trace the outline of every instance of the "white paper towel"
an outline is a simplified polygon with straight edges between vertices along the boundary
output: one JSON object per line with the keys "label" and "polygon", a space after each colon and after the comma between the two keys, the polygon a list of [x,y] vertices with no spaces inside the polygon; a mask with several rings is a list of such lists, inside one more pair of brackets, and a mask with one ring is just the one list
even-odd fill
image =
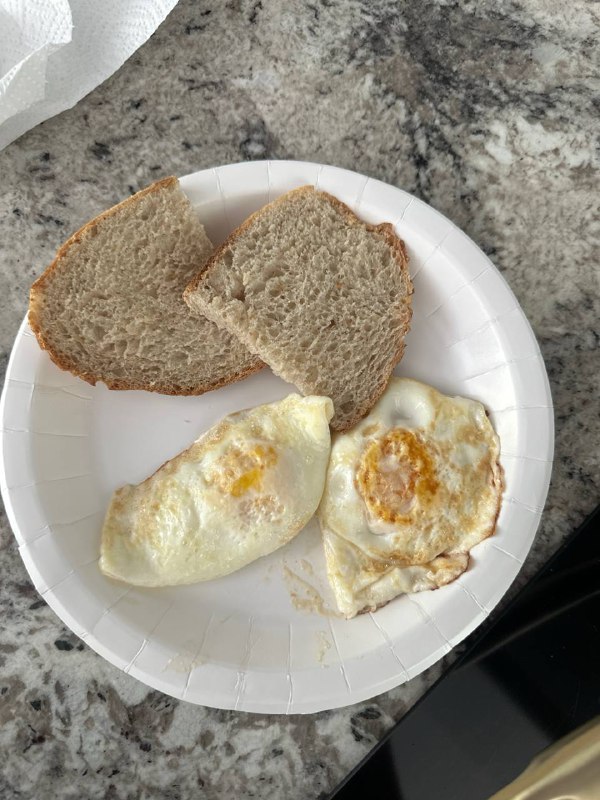
{"label": "white paper towel", "polygon": [[145,42],[176,4],[177,0],[0,0],[0,149],[40,122],[72,106],[114,72]]}

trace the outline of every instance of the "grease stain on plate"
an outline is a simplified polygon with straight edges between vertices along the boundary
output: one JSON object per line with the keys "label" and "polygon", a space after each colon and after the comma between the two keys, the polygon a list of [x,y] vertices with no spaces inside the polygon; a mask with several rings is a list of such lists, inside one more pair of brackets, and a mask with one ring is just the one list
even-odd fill
{"label": "grease stain on plate", "polygon": [[314,576],[314,568],[312,564],[309,560],[305,559],[301,559],[299,563],[304,572],[308,575]]}
{"label": "grease stain on plate", "polygon": [[323,597],[319,589],[295,572],[284,561],[283,566],[283,574],[284,580],[290,595],[291,602],[296,609],[303,612],[317,614],[322,616],[335,617],[339,616],[338,612],[332,609]]}
{"label": "grease stain on plate", "polygon": [[332,641],[325,631],[319,631],[316,633],[317,655],[317,662],[323,667],[325,667],[325,658],[332,645]]}
{"label": "grease stain on plate", "polygon": [[180,673],[187,673],[206,662],[198,655],[198,645],[194,647],[190,646],[174,656],[169,660],[163,670],[163,672],[169,670]]}

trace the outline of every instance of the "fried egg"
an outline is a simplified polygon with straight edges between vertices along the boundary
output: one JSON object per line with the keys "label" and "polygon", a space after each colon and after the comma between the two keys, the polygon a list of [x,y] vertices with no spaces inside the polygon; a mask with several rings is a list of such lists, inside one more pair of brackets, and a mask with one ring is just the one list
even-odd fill
{"label": "fried egg", "polygon": [[142,483],[119,488],[113,495],[102,529],[100,568],[105,575],[137,585],[154,586],[185,584],[216,578],[231,573],[286,544],[304,527],[317,508],[322,495],[330,449],[329,421],[333,414],[333,402],[327,397],[303,397],[293,394],[280,401],[229,415],[204,434],[186,450],[168,462]]}
{"label": "fried egg", "polygon": [[364,610],[373,610],[400,594],[438,587],[458,577],[468,566],[470,548],[494,532],[503,490],[502,471],[499,462],[500,443],[481,403],[460,397],[449,397],[417,381],[394,377],[371,413],[349,432],[334,437],[319,518],[323,537],[328,576],[340,611],[349,618]]}

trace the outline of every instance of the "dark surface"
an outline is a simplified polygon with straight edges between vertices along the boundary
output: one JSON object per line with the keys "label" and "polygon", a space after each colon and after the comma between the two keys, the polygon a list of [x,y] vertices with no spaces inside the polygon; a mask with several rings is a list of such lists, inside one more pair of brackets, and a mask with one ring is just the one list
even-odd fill
{"label": "dark surface", "polygon": [[460,662],[414,708],[331,797],[340,800],[364,799],[366,791],[378,786],[381,797],[408,800],[485,800],[520,774],[536,754],[600,713],[600,509],[599,507],[530,584],[524,588],[489,630],[475,637]]}

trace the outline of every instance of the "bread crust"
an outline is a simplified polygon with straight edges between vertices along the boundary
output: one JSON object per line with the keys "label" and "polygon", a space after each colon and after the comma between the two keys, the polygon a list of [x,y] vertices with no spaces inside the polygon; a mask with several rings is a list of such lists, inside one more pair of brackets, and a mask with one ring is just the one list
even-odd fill
{"label": "bread crust", "polygon": [[230,384],[261,370],[265,365],[257,357],[254,364],[216,381],[191,387],[187,387],[172,383],[148,383],[117,379],[112,380],[82,369],[54,348],[44,336],[40,320],[44,289],[56,270],[61,268],[62,262],[71,247],[97,228],[100,223],[113,216],[124,208],[149,194],[178,185],[178,179],[172,175],[154,183],[106,210],[84,225],[61,245],[51,263],[31,287],[28,314],[28,322],[41,348],[47,352],[54,364],[60,368],[73,374],[92,385],[102,381],[110,390],[142,390],[170,395],[198,395]]}
{"label": "bread crust", "polygon": [[404,340],[409,330],[412,317],[412,305],[410,299],[414,290],[408,270],[409,259],[404,242],[397,236],[391,223],[386,222],[375,225],[363,222],[347,205],[334,196],[311,185],[305,185],[284,194],[252,214],[217,247],[211,256],[190,282],[183,293],[184,299],[190,305],[189,298],[208,277],[212,269],[216,267],[224,252],[234,245],[238,237],[251,227],[255,220],[273,208],[284,203],[293,195],[316,193],[320,195],[345,216],[349,224],[361,226],[369,232],[382,236],[390,248],[397,264],[401,278],[405,286],[405,294],[406,302],[402,311],[403,323],[399,329],[399,333],[390,359],[378,385],[374,386],[371,394],[360,407],[356,408],[353,416],[342,425],[333,423],[330,427],[339,432],[347,431],[356,424],[367,414],[384,392],[394,369],[401,359],[404,352]]}

